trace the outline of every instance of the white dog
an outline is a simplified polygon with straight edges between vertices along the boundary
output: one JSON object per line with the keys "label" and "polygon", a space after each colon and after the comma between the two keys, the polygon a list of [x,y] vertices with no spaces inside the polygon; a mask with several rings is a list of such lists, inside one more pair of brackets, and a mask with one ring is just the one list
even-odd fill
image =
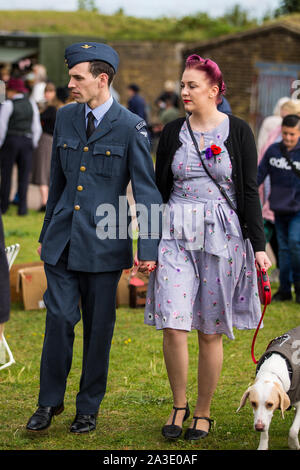
{"label": "white dog", "polygon": [[288,445],[292,449],[300,449],[298,437],[300,425],[300,326],[275,339],[270,343],[265,354],[261,358],[258,364],[255,383],[247,389],[242,398],[237,412],[243,407],[248,399],[253,409],[254,417],[254,430],[261,432],[260,440],[258,450],[267,450],[269,437],[268,433],[274,410],[280,408],[283,418],[285,412],[291,405],[295,407],[296,411],[293,423],[289,431]]}

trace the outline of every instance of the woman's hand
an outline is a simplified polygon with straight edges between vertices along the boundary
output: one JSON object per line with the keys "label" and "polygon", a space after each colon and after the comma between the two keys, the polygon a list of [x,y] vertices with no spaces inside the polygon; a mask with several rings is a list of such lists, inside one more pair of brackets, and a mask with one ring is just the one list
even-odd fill
{"label": "woman's hand", "polygon": [[260,251],[255,253],[255,257],[257,264],[261,270],[262,269],[268,270],[272,265],[271,261],[270,260],[265,251]]}
{"label": "woman's hand", "polygon": [[155,270],[156,266],[156,261],[141,261],[138,259],[137,252],[134,257],[134,266],[131,273],[131,276],[134,276],[139,271],[143,273],[149,273]]}

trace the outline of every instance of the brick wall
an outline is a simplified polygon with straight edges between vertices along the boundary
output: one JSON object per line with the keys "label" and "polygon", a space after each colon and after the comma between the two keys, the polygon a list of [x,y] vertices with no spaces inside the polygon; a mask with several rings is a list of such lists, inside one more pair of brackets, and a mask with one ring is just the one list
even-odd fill
{"label": "brick wall", "polygon": [[120,95],[122,104],[126,106],[127,102],[127,86],[131,83],[135,83],[140,86],[141,90],[140,94],[146,99],[147,103],[150,107],[151,117],[154,118],[157,110],[154,104],[156,99],[162,91],[166,80],[170,80],[179,83],[182,66],[182,49],[188,45],[182,43],[160,42],[125,42],[112,42],[108,43],[120,54],[120,66],[114,82],[114,86]]}

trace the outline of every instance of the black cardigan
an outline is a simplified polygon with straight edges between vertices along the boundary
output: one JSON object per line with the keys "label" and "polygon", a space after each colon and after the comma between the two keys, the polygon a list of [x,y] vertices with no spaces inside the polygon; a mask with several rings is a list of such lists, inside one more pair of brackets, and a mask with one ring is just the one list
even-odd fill
{"label": "black cardigan", "polygon": [[[260,203],[257,185],[257,153],[255,141],[253,134],[248,124],[241,119],[232,115],[228,115],[230,125],[228,138],[224,143],[228,151],[232,165],[232,179],[235,186],[237,205],[237,211],[244,239],[249,238],[253,247],[254,252],[259,251],[265,251],[266,244]],[[182,117],[175,120],[167,124],[163,129],[158,146],[156,161],[156,183],[165,203],[168,201],[173,187],[173,175],[171,166],[175,152],[182,145],[179,139],[180,130],[186,118]]]}

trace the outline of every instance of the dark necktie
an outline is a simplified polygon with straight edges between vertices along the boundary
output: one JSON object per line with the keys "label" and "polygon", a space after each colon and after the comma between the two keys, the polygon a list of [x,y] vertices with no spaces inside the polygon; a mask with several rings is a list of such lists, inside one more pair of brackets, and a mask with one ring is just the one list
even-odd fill
{"label": "dark necktie", "polygon": [[95,129],[94,118],[95,120],[93,113],[90,111],[88,114],[88,120],[86,132],[87,138],[88,140],[94,131]]}

